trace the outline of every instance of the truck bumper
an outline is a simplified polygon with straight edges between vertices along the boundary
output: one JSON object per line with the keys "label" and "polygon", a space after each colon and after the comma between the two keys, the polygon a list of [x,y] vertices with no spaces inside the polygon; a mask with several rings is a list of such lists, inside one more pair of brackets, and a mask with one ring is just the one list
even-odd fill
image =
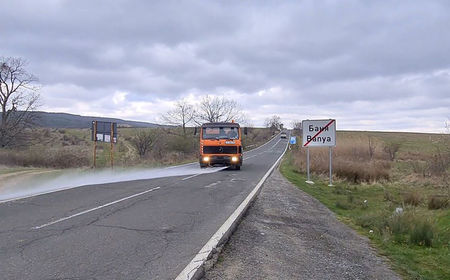
{"label": "truck bumper", "polygon": [[[216,165],[235,166],[241,166],[243,162],[243,158],[242,155],[203,155],[199,157],[199,162],[201,166],[212,166]],[[238,160],[233,162],[232,158],[237,156]],[[207,156],[208,160],[204,160]]]}

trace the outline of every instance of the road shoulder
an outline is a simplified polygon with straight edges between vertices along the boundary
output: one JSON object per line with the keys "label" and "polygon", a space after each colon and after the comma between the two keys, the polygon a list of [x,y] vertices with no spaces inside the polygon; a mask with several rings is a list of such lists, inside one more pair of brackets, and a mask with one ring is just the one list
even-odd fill
{"label": "road shoulder", "polygon": [[204,279],[400,279],[388,266],[383,258],[377,255],[366,238],[360,236],[350,228],[337,220],[334,214],[318,201],[289,183],[276,169],[265,183],[259,195],[224,248],[215,266],[206,272]]}

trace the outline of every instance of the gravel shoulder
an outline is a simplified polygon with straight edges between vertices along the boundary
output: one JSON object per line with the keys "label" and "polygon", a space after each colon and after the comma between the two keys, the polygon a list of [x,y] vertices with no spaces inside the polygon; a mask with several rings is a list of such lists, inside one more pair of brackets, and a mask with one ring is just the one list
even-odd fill
{"label": "gravel shoulder", "polygon": [[318,201],[294,186],[283,177],[276,169],[266,182],[257,198],[228,242],[224,247],[214,267],[207,271],[203,279],[207,280],[218,279],[401,279],[398,275],[390,269],[384,258],[377,255],[375,251],[371,248],[367,239],[359,235],[346,225],[337,220],[334,214]]}

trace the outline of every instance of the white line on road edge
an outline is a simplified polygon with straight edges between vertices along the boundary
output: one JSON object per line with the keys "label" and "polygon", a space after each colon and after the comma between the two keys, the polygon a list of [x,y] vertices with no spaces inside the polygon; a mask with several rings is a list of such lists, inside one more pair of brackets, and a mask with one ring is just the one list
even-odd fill
{"label": "white line on road edge", "polygon": [[136,197],[144,194],[150,192],[151,192],[161,188],[160,187],[157,187],[150,189],[130,196],[111,202],[97,207],[80,212],[76,214],[59,219],[39,226],[34,227],[31,229],[39,229],[58,223],[78,216],[97,210],[117,203]]}
{"label": "white line on road edge", "polygon": [[252,191],[211,238],[209,240],[191,261],[177,277],[175,280],[184,280],[199,279],[204,273],[203,266],[217,246],[225,241],[230,236],[237,224],[237,223],[246,211],[251,203],[256,197],[265,181],[277,165],[281,160],[287,149],[288,145],[286,147],[282,154],[267,172]]}

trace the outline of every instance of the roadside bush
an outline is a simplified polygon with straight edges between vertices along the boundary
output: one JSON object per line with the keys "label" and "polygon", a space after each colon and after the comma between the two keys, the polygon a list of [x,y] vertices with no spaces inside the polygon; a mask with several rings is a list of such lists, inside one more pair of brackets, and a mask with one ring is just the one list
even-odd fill
{"label": "roadside bush", "polygon": [[376,232],[381,233],[387,226],[388,219],[387,218],[387,214],[383,212],[375,212],[373,213],[369,213],[361,215],[356,218],[356,224],[364,228],[370,229],[376,231]]}
{"label": "roadside bush", "polygon": [[338,208],[344,210],[349,210],[353,208],[351,204],[341,201],[337,201],[335,204],[336,208]]}
{"label": "roadside bush", "polygon": [[400,147],[400,145],[399,143],[391,142],[392,143],[387,143],[384,147],[384,151],[389,155],[389,159],[393,162],[396,157],[396,155]]}
{"label": "roadside bush", "polygon": [[394,202],[395,200],[394,196],[387,190],[384,190],[384,201],[387,201]]}
{"label": "roadside bush", "polygon": [[387,225],[393,235],[408,234],[411,229],[411,227],[413,220],[414,220],[412,215],[408,213],[398,213],[400,214],[395,214],[390,217],[387,222]]}
{"label": "roadside bush", "polygon": [[414,225],[410,234],[410,240],[411,244],[415,244],[417,245],[424,246],[423,245],[428,247],[432,246],[433,239],[435,235],[434,230],[432,224],[428,221],[421,221],[419,222],[414,224]]}
{"label": "roadside bush", "polygon": [[186,154],[190,153],[194,153],[197,151],[195,143],[197,143],[198,140],[191,137],[175,136],[169,140],[168,146],[169,150],[171,150],[184,153]]}
{"label": "roadside bush", "polygon": [[413,160],[415,161],[411,161],[411,165],[414,173],[422,175],[424,178],[428,176],[431,176],[429,175],[428,164],[425,162],[424,162],[417,160]]}
{"label": "roadside bush", "polygon": [[407,243],[417,245],[431,246],[436,235],[434,227],[432,223],[424,217],[416,215],[417,214],[411,212],[395,214],[389,214],[386,212],[377,212],[373,213],[364,214],[356,218],[356,224],[364,228],[370,229],[383,236],[383,241],[388,241],[392,240],[397,243]]}
{"label": "roadside bush", "polygon": [[416,191],[410,191],[412,192],[408,192],[403,195],[403,202],[408,205],[417,206],[422,202],[422,196]]}
{"label": "roadside bush", "polygon": [[448,197],[440,196],[434,195],[436,196],[433,196],[429,197],[428,204],[428,209],[432,210],[443,209],[447,208],[449,204],[449,200]]}

